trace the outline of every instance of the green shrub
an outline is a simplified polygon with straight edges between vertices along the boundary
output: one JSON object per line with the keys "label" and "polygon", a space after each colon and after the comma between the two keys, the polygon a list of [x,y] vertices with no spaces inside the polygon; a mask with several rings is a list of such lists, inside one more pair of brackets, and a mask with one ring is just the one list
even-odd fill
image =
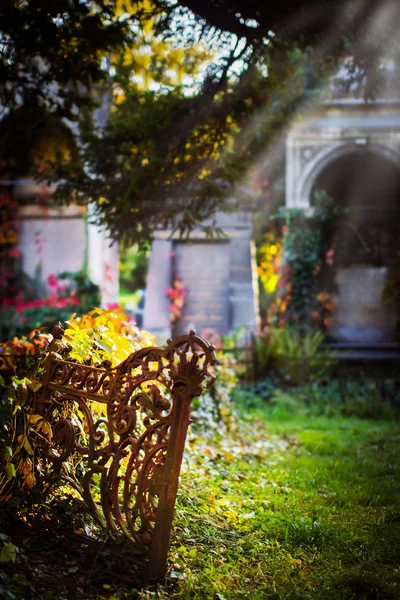
{"label": "green shrub", "polygon": [[271,344],[270,351],[272,365],[283,380],[287,383],[295,385],[302,383],[323,379],[327,372],[327,369],[333,365],[332,353],[327,349],[321,349],[320,347],[324,337],[320,331],[309,331],[302,333],[299,329],[292,327],[287,327],[280,329],[272,329],[270,335]]}

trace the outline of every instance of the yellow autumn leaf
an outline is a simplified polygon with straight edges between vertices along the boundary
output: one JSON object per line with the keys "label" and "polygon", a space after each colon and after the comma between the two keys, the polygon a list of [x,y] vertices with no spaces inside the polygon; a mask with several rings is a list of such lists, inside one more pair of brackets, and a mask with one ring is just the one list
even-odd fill
{"label": "yellow autumn leaf", "polygon": [[64,331],[64,335],[67,336],[73,336],[80,330],[77,328],[68,328]]}
{"label": "yellow autumn leaf", "polygon": [[43,420],[43,417],[40,415],[32,414],[28,416],[28,419],[29,423],[33,425],[37,423],[42,420]]}
{"label": "yellow autumn leaf", "polygon": [[227,506],[227,505],[231,504],[231,501],[225,498],[221,498],[221,499],[216,500],[215,499],[214,504],[219,507],[223,506]]}
{"label": "yellow autumn leaf", "polygon": [[32,390],[34,392],[38,391],[42,386],[42,383],[38,380],[33,379],[28,385],[28,388]]}
{"label": "yellow autumn leaf", "polygon": [[78,330],[77,331],[79,330],[79,326],[71,319],[71,320],[65,322],[74,330]]}
{"label": "yellow autumn leaf", "polygon": [[51,427],[49,423],[43,420],[43,421],[40,425],[40,430],[45,436],[50,437],[51,433]]}
{"label": "yellow autumn leaf", "polygon": [[28,473],[24,478],[24,483],[31,489],[33,488],[36,482],[36,479],[33,473]]}
{"label": "yellow autumn leaf", "polygon": [[25,436],[24,435],[23,447],[29,455],[33,455],[34,453],[31,445],[27,437]]}

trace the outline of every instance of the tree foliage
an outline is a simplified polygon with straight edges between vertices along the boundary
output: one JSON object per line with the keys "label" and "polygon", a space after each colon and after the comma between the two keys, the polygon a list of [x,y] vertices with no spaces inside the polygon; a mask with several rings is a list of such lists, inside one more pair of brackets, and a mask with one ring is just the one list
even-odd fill
{"label": "tree foliage", "polygon": [[[263,198],[257,181],[280,170],[282,164],[284,135],[290,120],[308,97],[317,93],[341,58],[350,57],[349,74],[360,83],[365,97],[374,97],[377,70],[383,55],[397,58],[398,44],[386,42],[394,37],[399,20],[399,6],[390,0],[339,1],[291,0],[280,5],[255,1],[201,0],[130,0],[115,2],[70,3],[39,0],[26,4],[8,0],[3,38],[11,44],[4,56],[2,74],[8,85],[1,99],[5,106],[15,106],[20,78],[25,105],[32,92],[35,102],[70,117],[74,106],[79,106],[79,128],[74,126],[74,137],[78,140],[79,160],[73,160],[75,152],[58,149],[48,155],[46,169],[41,165],[40,177],[61,182],[57,194],[64,201],[94,202],[98,222],[109,227],[112,236],[128,243],[147,243],[158,227],[176,228],[186,234],[218,208],[229,210],[233,207],[229,198],[246,199]],[[37,32],[49,30],[50,45],[43,49],[43,34],[33,36],[33,26]],[[18,65],[27,56],[27,75],[19,76]],[[83,106],[98,101],[98,111]],[[22,30],[29,30],[28,41],[21,40]],[[39,63],[48,65],[43,71],[36,67]],[[52,81],[59,87],[54,95]],[[18,25],[10,26],[15,16]]]}
{"label": "tree foliage", "polygon": [[73,118],[76,108],[91,100],[88,90],[104,77],[101,60],[105,53],[122,47],[130,40],[129,19],[119,19],[115,0],[92,0],[86,3],[75,0],[30,0],[26,2],[19,0],[3,0],[0,7],[0,82],[0,102],[3,110],[21,106],[28,102],[45,106],[63,117]]}

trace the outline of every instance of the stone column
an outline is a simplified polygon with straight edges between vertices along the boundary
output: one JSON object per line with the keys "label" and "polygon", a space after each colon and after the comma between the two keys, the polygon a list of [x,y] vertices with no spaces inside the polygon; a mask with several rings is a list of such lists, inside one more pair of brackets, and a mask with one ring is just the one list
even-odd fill
{"label": "stone column", "polygon": [[156,336],[157,342],[164,343],[171,335],[170,313],[168,308],[170,301],[165,292],[172,282],[172,263],[171,259],[172,247],[172,241],[167,239],[156,238],[153,243],[149,262],[147,282],[143,325],[145,329],[149,331]]}
{"label": "stone column", "polygon": [[[111,246],[111,240],[104,229],[94,224],[89,223],[87,227],[88,261],[88,273],[91,280],[99,286],[101,290],[102,300],[102,307],[110,303],[114,303],[118,301],[119,285],[119,268],[118,243],[114,242]],[[89,220],[92,214],[92,209],[89,205]]]}
{"label": "stone column", "polygon": [[[105,238],[104,230],[93,224],[88,223],[88,238],[87,242],[88,246],[88,271],[90,279],[96,284],[102,287],[103,283],[104,269],[103,253],[104,243],[104,236]],[[90,206],[89,208],[89,218],[90,216]]]}
{"label": "stone column", "polygon": [[116,241],[112,241],[108,235],[106,234],[104,238],[103,255],[103,274],[102,297],[102,305],[104,306],[118,302],[119,286],[119,257],[118,244]]}

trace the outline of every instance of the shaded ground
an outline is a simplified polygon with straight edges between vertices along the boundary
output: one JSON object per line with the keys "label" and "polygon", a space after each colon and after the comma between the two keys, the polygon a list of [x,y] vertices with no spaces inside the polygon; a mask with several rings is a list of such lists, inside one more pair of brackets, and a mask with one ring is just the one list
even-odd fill
{"label": "shaded ground", "polygon": [[400,428],[397,422],[363,420],[343,417],[308,417],[270,411],[251,413],[245,435],[222,439],[217,443],[193,437],[184,465],[177,508],[168,580],[156,589],[137,591],[129,580],[129,565],[123,557],[101,544],[86,546],[78,543],[74,536],[64,537],[50,525],[30,528],[26,525],[11,526],[11,539],[20,549],[16,563],[1,566],[0,597],[57,599],[165,598],[224,599],[244,598],[361,600],[400,598],[400,481],[399,472]]}

